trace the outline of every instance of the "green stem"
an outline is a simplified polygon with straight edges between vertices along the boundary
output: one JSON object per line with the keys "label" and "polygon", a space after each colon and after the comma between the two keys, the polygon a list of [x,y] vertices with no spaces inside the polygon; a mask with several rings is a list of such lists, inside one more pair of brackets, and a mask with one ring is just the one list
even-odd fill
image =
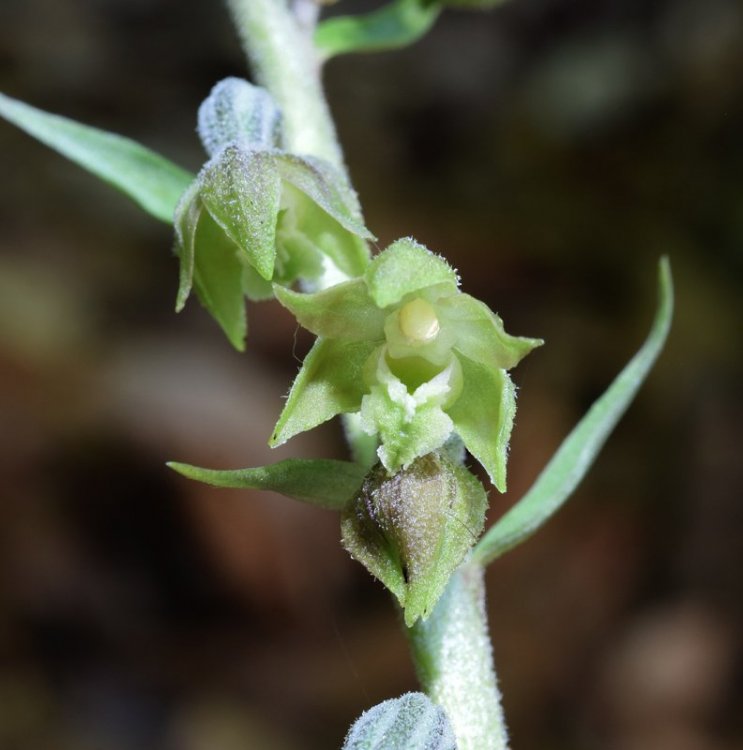
{"label": "green stem", "polygon": [[345,172],[343,158],[330,112],[322,89],[320,62],[309,30],[295,18],[285,0],[226,0],[257,82],[270,92],[282,111],[284,122],[285,145],[288,150],[322,158]]}
{"label": "green stem", "polygon": [[409,632],[413,657],[422,687],[432,700],[444,708],[453,727],[459,750],[508,750],[508,741],[493,662],[492,649],[488,631],[485,604],[484,569],[473,563],[466,563],[456,571],[433,612],[425,622],[419,621]]}

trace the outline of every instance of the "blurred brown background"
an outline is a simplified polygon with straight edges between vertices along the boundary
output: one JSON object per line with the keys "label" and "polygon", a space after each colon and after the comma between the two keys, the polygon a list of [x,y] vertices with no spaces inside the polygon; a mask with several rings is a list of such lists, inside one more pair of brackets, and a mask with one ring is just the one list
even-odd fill
{"label": "blurred brown background", "polygon": [[[677,315],[665,354],[584,484],[561,514],[531,542],[504,557],[489,572],[489,602],[496,655],[515,750],[728,750],[743,747],[741,426],[743,215],[743,5],[732,0],[515,0],[490,14],[447,13],[426,40],[403,52],[335,60],[326,71],[329,94],[369,225],[384,244],[411,234],[458,265],[466,290],[488,301],[513,333],[542,337],[548,342],[516,370],[521,404],[512,445],[509,494],[492,497],[491,520],[519,497],[578,418],[638,347],[653,316],[657,257],[670,254],[677,285]],[[0,748],[7,750],[324,750],[339,747],[347,726],[366,707],[415,687],[405,642],[386,592],[340,549],[337,517],[276,496],[207,489],[174,476],[162,464],[170,458],[216,467],[257,465],[285,455],[344,456],[337,424],[270,455],[265,443],[307,341],[275,304],[251,307],[249,353],[237,355],[194,301],[178,318],[173,312],[177,273],[169,228],[141,214],[122,197],[4,123],[0,123]],[[196,106],[220,77],[246,74],[241,53],[221,3],[202,0],[4,0],[0,4],[0,90],[51,111],[132,136],[195,171],[204,158],[194,131]],[[375,5],[346,0],[347,10]]]}

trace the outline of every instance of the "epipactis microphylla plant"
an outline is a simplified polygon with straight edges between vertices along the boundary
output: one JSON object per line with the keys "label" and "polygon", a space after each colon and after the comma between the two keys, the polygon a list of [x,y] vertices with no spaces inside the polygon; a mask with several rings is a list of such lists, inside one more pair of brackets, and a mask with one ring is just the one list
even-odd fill
{"label": "epipactis microphylla plant", "polygon": [[483,9],[500,0],[393,0],[372,13],[320,19],[320,3],[312,0],[226,0],[252,68],[255,84],[233,76],[217,83],[198,110],[198,133],[209,159],[195,176],[133,141],[49,114],[0,94],[0,115],[127,194],[154,217],[173,224],[181,274],[175,308],[180,311],[193,291],[236,348],[242,350],[247,332],[245,302],[275,299],[317,338],[294,381],[269,442],[273,447],[342,414],[353,461],[290,459],[267,466],[224,471],[170,463],[182,475],[219,486],[265,489],[339,512],[343,546],[392,592],[400,608],[423,691],[374,706],[353,725],[345,741],[346,750],[504,750],[508,744],[485,615],[483,574],[486,565],[531,535],[561,506],[579,483],[660,353],[671,323],[672,289],[668,261],[660,261],[658,312],[646,342],[563,443],[530,490],[482,536],[488,501],[485,489],[466,463],[467,454],[482,466],[497,491],[505,492],[508,445],[514,422],[517,395],[508,371],[543,341],[507,334],[499,315],[461,289],[458,275],[449,263],[411,238],[400,239],[372,257],[367,242],[373,240],[348,174],[320,82],[322,63],[340,54],[402,47],[424,35],[446,6]]}

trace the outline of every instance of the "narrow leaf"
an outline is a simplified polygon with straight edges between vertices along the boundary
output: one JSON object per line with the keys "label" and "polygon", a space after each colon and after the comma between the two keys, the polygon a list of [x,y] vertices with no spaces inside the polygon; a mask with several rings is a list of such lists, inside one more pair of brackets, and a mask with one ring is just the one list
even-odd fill
{"label": "narrow leaf", "polygon": [[385,701],[364,712],[352,726],[347,736],[342,750],[405,750],[456,750],[457,746],[452,728],[443,708],[434,704],[424,693],[408,693],[398,698]]}
{"label": "narrow leaf", "polygon": [[530,536],[555,513],[568,498],[585,475],[611,432],[628,407],[662,349],[669,331],[673,312],[673,287],[668,259],[662,258],[659,268],[659,303],[654,322],[649,335],[642,347],[564,441],[526,495],[486,533],[474,551],[474,559],[481,564],[489,563]]}
{"label": "narrow leaf", "polygon": [[435,22],[441,10],[440,3],[423,0],[395,0],[378,10],[362,15],[331,18],[319,24],[315,36],[315,43],[326,59],[338,55],[347,53],[380,51],[404,47],[414,43],[428,32]]}
{"label": "narrow leaf", "polygon": [[167,462],[169,467],[184,476],[217,487],[274,491],[294,499],[332,510],[342,510],[361,487],[366,471],[363,467],[350,462],[334,460],[287,459],[268,466],[233,470],[212,470],[176,462]]}
{"label": "narrow leaf", "polygon": [[66,118],[48,113],[4,95],[0,93],[0,115],[43,143],[126,194],[151,215],[167,223],[171,223],[178,200],[193,179],[192,175],[158,154],[127,138],[78,123]]}

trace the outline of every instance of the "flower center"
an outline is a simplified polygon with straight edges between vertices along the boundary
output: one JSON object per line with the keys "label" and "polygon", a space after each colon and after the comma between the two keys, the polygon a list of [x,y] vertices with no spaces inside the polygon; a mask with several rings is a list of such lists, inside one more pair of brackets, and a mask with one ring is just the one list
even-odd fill
{"label": "flower center", "polygon": [[439,333],[440,325],[433,306],[422,298],[415,298],[401,308],[399,314],[399,324],[401,332],[411,344],[422,344],[432,341]]}

